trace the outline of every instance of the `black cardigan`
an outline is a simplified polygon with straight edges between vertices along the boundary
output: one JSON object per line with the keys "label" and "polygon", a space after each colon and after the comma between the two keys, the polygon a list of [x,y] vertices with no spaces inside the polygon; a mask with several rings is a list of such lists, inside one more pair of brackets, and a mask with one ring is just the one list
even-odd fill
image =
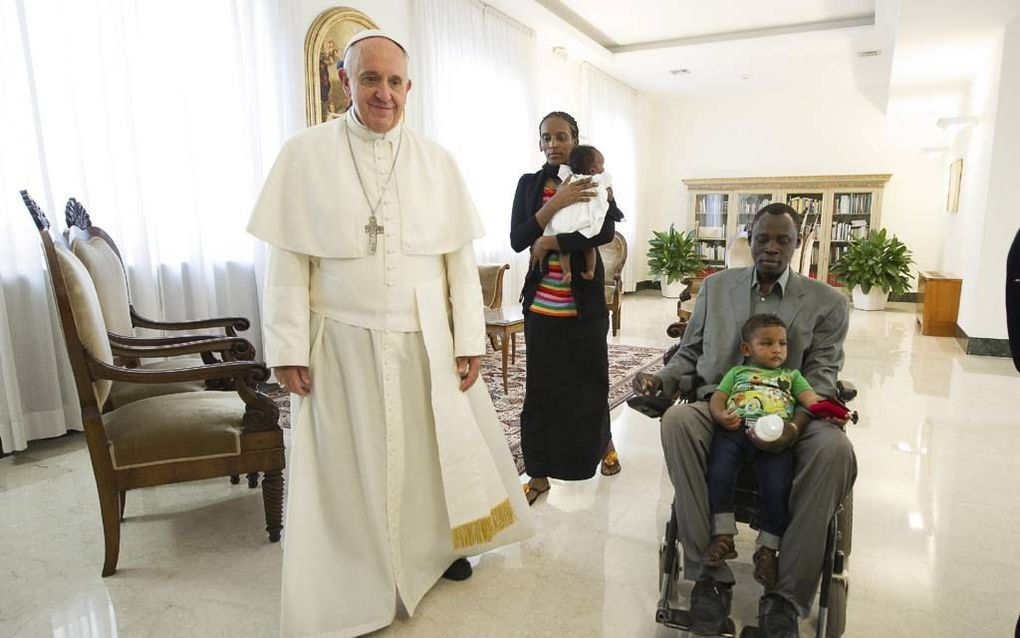
{"label": "black cardigan", "polygon": [[[544,232],[535,219],[535,214],[541,209],[543,191],[546,180],[556,175],[556,167],[546,165],[536,173],[522,175],[518,183],[513,204],[510,239],[513,250],[519,252],[529,249]],[[622,212],[618,209],[614,200],[610,200],[610,206],[600,233],[589,239],[579,232],[557,234],[557,240],[562,251],[571,252],[572,272],[579,273],[583,271],[585,265],[582,250],[599,246],[611,242],[615,235],[615,223],[623,219]],[[572,277],[571,288],[577,307],[579,317],[589,317],[607,314],[604,287],[604,266],[600,254],[596,250],[596,268],[594,280],[587,280],[579,276]],[[527,275],[520,297],[525,313],[529,310],[546,264],[534,268]]]}

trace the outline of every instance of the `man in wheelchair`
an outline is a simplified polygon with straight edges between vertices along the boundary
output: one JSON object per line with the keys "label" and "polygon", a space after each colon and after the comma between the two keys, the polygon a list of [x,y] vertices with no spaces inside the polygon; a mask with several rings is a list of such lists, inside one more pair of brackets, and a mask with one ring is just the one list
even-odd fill
{"label": "man in wheelchair", "polygon": [[[690,596],[690,620],[695,633],[709,635],[722,633],[728,624],[735,575],[725,563],[714,567],[704,566],[703,559],[711,541],[711,519],[706,475],[708,451],[716,428],[707,402],[724,373],[742,362],[740,328],[752,314],[777,314],[788,326],[788,367],[799,370],[819,395],[837,398],[837,375],[844,361],[843,345],[849,321],[847,298],[826,284],[791,271],[789,264],[799,240],[799,214],[786,204],[775,203],[758,210],[751,224],[751,249],[754,267],[725,270],[705,279],[679,349],[660,373],[635,378],[635,389],[639,395],[677,397],[683,379],[698,378],[692,402],[671,406],[662,417],[661,436],[666,465],[675,490],[677,534],[683,548],[685,578],[696,581]],[[791,519],[780,544],[778,579],[774,587],[764,592],[758,607],[761,636],[797,638],[799,618],[809,615],[821,576],[829,521],[855,480],[857,468],[852,446],[842,428],[846,421],[838,417],[816,418],[800,408],[775,443],[755,442],[763,449],[792,447],[795,464],[794,482],[789,502]]]}

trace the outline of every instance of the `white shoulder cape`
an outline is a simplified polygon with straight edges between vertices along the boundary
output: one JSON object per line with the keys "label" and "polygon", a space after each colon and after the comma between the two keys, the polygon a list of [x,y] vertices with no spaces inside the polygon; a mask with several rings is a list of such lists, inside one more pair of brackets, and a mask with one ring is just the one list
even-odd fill
{"label": "white shoulder cape", "polygon": [[[368,256],[368,237],[364,231],[370,212],[353,166],[348,145],[345,117],[300,131],[284,144],[266,180],[247,227],[248,232],[268,243],[289,251],[325,258],[352,258]],[[440,146],[406,128],[390,189],[397,193],[400,205],[403,253],[425,255],[449,253],[484,235],[484,229],[457,165],[451,154]],[[355,149],[364,142],[354,135]]]}

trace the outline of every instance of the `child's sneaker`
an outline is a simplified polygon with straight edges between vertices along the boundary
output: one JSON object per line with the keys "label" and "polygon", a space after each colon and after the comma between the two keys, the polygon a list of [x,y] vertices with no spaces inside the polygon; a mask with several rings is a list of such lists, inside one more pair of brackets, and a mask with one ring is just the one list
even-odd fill
{"label": "child's sneaker", "polygon": [[753,574],[755,580],[763,586],[766,590],[770,590],[774,588],[776,584],[778,576],[778,558],[775,550],[764,546],[759,546],[753,556],[754,570]]}
{"label": "child's sneaker", "polygon": [[704,566],[715,567],[723,565],[726,560],[736,558],[738,555],[735,549],[734,539],[732,535],[716,535],[712,540],[706,552],[703,562]]}

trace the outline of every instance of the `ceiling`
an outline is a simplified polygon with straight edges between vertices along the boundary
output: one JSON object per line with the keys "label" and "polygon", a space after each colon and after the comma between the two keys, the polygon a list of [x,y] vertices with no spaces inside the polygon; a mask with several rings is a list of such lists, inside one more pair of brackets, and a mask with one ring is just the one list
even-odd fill
{"label": "ceiling", "polygon": [[[854,89],[864,92],[883,110],[891,87],[967,82],[984,59],[984,46],[1009,20],[1020,16],[1020,0],[771,0],[526,0],[486,0],[536,29],[540,42],[566,47],[570,59],[590,62],[643,94],[668,97],[728,95],[773,90],[829,90]],[[859,57],[864,51],[879,51],[877,56]],[[688,74],[671,75],[673,69],[688,69]]]}
{"label": "ceiling", "polygon": [[622,2],[615,0],[538,0],[540,4],[569,22],[571,14],[577,22],[576,27],[585,22],[596,33],[604,34],[604,38],[594,37],[597,42],[611,49],[615,46],[636,44],[797,24],[830,21],[838,19],[868,16],[874,14],[874,0],[809,0],[797,2],[762,2],[758,0],[714,0],[710,2],[637,0]]}
{"label": "ceiling", "polygon": [[[764,2],[752,0],[718,0],[710,2],[647,0],[537,0],[538,4],[612,54],[610,59],[599,66],[642,93],[665,96],[718,95],[777,89],[811,89],[824,79],[826,88],[882,84],[888,77],[888,57],[857,57],[858,52],[885,48],[876,25],[875,0],[803,0],[796,2]],[[685,69],[690,73],[675,76],[670,70]]]}

